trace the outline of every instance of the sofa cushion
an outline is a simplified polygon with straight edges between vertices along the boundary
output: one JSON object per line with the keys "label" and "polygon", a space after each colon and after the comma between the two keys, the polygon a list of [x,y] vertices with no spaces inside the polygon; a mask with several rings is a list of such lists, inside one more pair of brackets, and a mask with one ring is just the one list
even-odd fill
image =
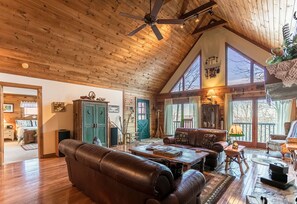
{"label": "sofa cushion", "polygon": [[204,134],[201,144],[202,147],[211,149],[213,145],[216,141],[216,135],[212,134]]}
{"label": "sofa cushion", "polygon": [[176,132],[175,137],[175,143],[178,144],[183,144],[188,145],[189,143],[188,133],[186,132]]}

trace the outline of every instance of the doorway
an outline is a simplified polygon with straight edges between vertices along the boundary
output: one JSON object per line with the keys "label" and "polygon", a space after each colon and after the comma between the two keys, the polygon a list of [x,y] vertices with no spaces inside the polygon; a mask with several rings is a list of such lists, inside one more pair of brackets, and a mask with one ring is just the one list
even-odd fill
{"label": "doorway", "polygon": [[239,143],[249,147],[265,148],[267,140],[268,142],[270,134],[284,134],[284,129],[283,127],[285,122],[289,122],[291,114],[289,110],[292,105],[292,101],[288,100],[282,100],[273,102],[269,105],[265,99],[261,98],[253,98],[255,99],[241,100],[236,100],[232,102],[233,108],[232,118],[233,124],[237,124],[241,126],[244,134],[244,136],[236,138]]}
{"label": "doorway", "polygon": [[11,163],[36,158],[40,158],[43,154],[43,148],[42,125],[42,88],[38,86],[25,85],[12,83],[0,82],[0,93],[1,97],[0,104],[0,112],[1,116],[0,118],[1,124],[0,128],[1,136],[0,138],[1,154],[0,160],[1,164],[6,163]]}
{"label": "doorway", "polygon": [[139,138],[139,139],[143,139],[151,137],[150,136],[150,109],[149,100],[141,99],[137,99],[136,101],[137,107],[136,111],[137,115],[137,130]]}

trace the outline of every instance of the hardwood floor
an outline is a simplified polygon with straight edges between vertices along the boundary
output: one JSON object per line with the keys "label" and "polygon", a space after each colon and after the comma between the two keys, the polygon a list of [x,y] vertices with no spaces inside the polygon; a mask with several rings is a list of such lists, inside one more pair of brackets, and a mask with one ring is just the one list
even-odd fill
{"label": "hardwood floor", "polygon": [[[78,203],[83,204],[93,202],[76,188],[72,186],[68,179],[66,164],[63,158],[49,158],[47,159],[35,159],[1,166],[0,171],[0,203],[47,203],[53,204],[60,203]],[[222,197],[218,203],[225,204],[225,203],[234,204],[245,203],[245,196],[251,192],[258,176],[268,171],[267,166],[253,164],[250,159],[255,151],[249,149],[246,153],[250,167],[243,176],[240,176],[239,168],[235,164],[230,166],[233,168],[228,173],[236,176],[236,178]],[[296,178],[296,172],[292,170],[292,165],[290,165],[290,176]],[[220,166],[219,171],[225,173],[224,166]],[[127,150],[130,147],[118,147],[117,149]],[[257,152],[264,153],[264,150]]]}

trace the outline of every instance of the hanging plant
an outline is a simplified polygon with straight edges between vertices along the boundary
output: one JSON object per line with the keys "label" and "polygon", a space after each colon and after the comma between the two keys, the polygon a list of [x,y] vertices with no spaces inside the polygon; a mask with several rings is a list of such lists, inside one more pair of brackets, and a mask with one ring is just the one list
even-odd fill
{"label": "hanging plant", "polygon": [[[290,29],[289,24],[285,24],[282,29],[283,37],[283,43],[282,47],[275,48],[271,49],[272,56],[268,59],[267,59],[266,63],[269,65],[276,64],[280,62],[297,58],[297,29],[294,35],[291,32],[290,34]],[[294,15],[294,19],[297,20],[296,13],[295,11]]]}

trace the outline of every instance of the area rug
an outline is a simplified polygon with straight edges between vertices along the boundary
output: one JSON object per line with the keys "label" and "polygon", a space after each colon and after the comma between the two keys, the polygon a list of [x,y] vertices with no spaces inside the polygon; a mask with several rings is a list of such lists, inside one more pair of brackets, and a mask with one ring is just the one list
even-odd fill
{"label": "area rug", "polygon": [[295,200],[297,196],[297,188],[295,185],[288,188],[289,189],[283,190],[279,189],[275,187],[270,186],[266,184],[263,184],[260,180],[260,178],[257,178],[256,184],[254,190],[251,195],[254,197],[259,198],[262,196],[266,197],[268,201],[268,204],[274,204],[272,203],[281,204],[295,204]]}
{"label": "area rug", "polygon": [[213,204],[217,202],[221,197],[235,178],[235,177],[230,175],[214,172],[204,172],[204,175],[206,179],[206,184],[200,196],[201,198],[201,203],[204,204]]}
{"label": "area rug", "polygon": [[272,158],[262,157],[252,157],[251,160],[252,162],[263,165],[268,166],[269,166],[269,164],[273,163],[277,163],[275,162],[280,163],[286,165],[288,164],[284,163],[281,159]]}
{"label": "area rug", "polygon": [[38,144],[36,143],[31,143],[29,144],[21,145],[22,148],[26,151],[38,149]]}

